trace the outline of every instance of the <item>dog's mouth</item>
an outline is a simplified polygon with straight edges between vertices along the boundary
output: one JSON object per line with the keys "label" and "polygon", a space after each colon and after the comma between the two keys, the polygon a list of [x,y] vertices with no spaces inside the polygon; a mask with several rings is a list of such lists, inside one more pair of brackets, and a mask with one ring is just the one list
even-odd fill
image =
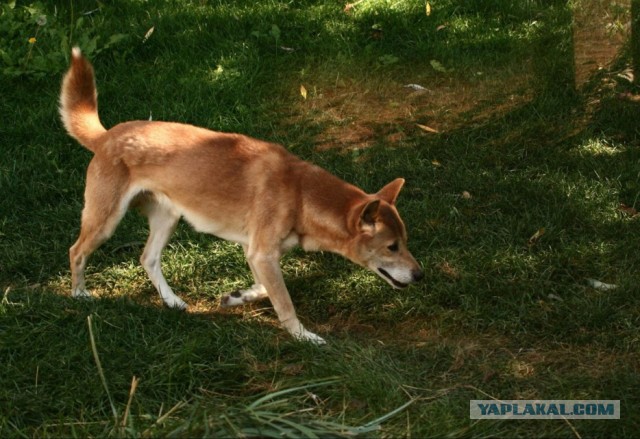
{"label": "dog's mouth", "polygon": [[379,273],[383,275],[384,277],[390,281],[393,286],[400,289],[405,288],[409,285],[408,284],[400,282],[393,278],[385,269],[378,267],[378,269]]}

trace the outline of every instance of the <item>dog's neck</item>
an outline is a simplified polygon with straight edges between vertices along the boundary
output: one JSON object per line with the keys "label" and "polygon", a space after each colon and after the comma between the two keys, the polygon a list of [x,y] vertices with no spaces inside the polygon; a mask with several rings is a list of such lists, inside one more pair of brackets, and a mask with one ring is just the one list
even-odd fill
{"label": "dog's neck", "polygon": [[354,219],[352,213],[355,207],[364,203],[370,198],[365,192],[333,175],[321,168],[305,162],[300,162],[295,167],[295,171],[298,175],[298,212],[295,230],[299,237],[301,246],[304,250],[311,251],[317,250],[334,252],[345,256],[347,248],[356,231],[352,223]]}

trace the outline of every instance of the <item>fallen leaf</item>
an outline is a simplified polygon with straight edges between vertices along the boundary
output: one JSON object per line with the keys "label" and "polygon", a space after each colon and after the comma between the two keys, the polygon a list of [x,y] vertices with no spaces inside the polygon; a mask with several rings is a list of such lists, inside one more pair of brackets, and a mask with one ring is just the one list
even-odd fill
{"label": "fallen leaf", "polygon": [[460,274],[458,270],[446,261],[443,262],[437,265],[437,267],[441,272],[443,274],[448,277],[452,279],[458,279],[460,278]]}
{"label": "fallen leaf", "polygon": [[350,13],[353,8],[364,1],[365,0],[359,0],[352,3],[347,3],[344,8],[343,11],[346,13]]}
{"label": "fallen leaf", "polygon": [[434,159],[434,160],[431,161],[432,165],[436,167],[442,167],[442,165],[439,161]]}
{"label": "fallen leaf", "polygon": [[145,35],[142,42],[145,43],[151,36],[154,32],[155,28],[153,25],[145,34]]}
{"label": "fallen leaf", "polygon": [[625,205],[624,203],[620,203],[618,210],[632,217],[633,217],[639,214],[638,212],[634,207]]}
{"label": "fallen leaf", "polygon": [[416,124],[417,127],[426,132],[433,133],[439,133],[439,131],[433,128],[429,127],[425,125],[420,124]]}
{"label": "fallen leaf", "polygon": [[472,197],[472,195],[467,191],[463,191],[462,194],[462,198],[465,199],[471,199]]}
{"label": "fallen leaf", "polygon": [[407,84],[402,87],[407,88],[409,88],[416,91],[427,91],[428,89],[418,84]]}
{"label": "fallen leaf", "polygon": [[448,26],[444,24],[442,25],[437,26],[436,31],[440,31],[446,28]]}
{"label": "fallen leaf", "polygon": [[531,246],[535,244],[544,234],[545,233],[545,229],[544,228],[540,228],[530,237],[528,241],[528,245]]}
{"label": "fallen leaf", "polygon": [[307,91],[304,85],[300,85],[300,93],[302,97],[306,100],[307,98]]}
{"label": "fallen leaf", "polygon": [[617,285],[613,284],[609,284],[593,279],[586,279],[587,284],[593,288],[597,290],[604,291],[612,290],[617,288]]}
{"label": "fallen leaf", "polygon": [[431,6],[429,2],[426,2],[426,15],[429,16],[431,15]]}
{"label": "fallen leaf", "polygon": [[514,360],[510,362],[509,368],[512,374],[517,378],[525,378],[534,375],[535,369],[533,365],[523,361]]}
{"label": "fallen leaf", "polygon": [[547,297],[550,299],[559,301],[563,301],[563,299],[559,296],[552,293],[549,293]]}
{"label": "fallen leaf", "polygon": [[619,78],[625,80],[630,83],[634,83],[634,74],[633,69],[629,68],[616,75]]}

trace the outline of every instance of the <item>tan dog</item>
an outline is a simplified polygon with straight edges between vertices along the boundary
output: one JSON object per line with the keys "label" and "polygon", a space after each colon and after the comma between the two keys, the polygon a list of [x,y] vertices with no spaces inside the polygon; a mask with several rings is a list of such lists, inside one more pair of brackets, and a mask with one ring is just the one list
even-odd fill
{"label": "tan dog", "polygon": [[195,229],[242,245],[255,281],[251,288],[224,295],[221,303],[228,307],[269,297],[282,325],[296,338],[324,344],[322,338],[304,328],[297,317],[279,266],[279,260],[284,251],[296,245],[306,250],[324,250],[337,253],[378,274],[395,288],[402,288],[424,277],[420,267],[407,248],[407,237],[404,225],[394,204],[405,180],[398,178],[375,194],[369,195],[318,167],[303,161],[288,152],[281,146],[236,134],[220,133],[184,124],[146,121],[125,122],[106,131],[99,119],[93,69],[78,48],[73,48],[71,66],[63,81],[60,99],[60,113],[67,132],[95,154],[87,169],[85,201],[79,238],[70,249],[70,260],[73,296],[90,296],[85,287],[84,272],[89,255],[109,238],[129,207],[136,206],[148,217],[151,231],[140,261],[164,302],[170,307],[185,308],[187,304],[174,294],[161,272],[161,253],[180,218],[184,217]]}

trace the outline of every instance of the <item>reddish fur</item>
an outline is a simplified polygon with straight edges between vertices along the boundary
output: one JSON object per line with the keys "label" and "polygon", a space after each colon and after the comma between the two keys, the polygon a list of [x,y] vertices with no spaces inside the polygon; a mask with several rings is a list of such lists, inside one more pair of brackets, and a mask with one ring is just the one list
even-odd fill
{"label": "reddish fur", "polygon": [[[106,131],[99,120],[93,70],[90,63],[74,50],[71,66],[63,81],[60,102],[60,111],[66,130],[95,155],[89,166],[80,238],[70,250],[73,290],[84,288],[83,272],[88,255],[111,235],[132,198],[148,213],[161,207],[182,215],[196,227],[243,244],[252,270],[258,273],[281,320],[297,322],[294,309],[278,268],[278,259],[292,238],[307,250],[327,250],[341,254],[355,262],[371,268],[372,247],[383,249],[391,242],[399,242],[402,248],[393,261],[419,271],[418,265],[406,248],[406,232],[394,204],[404,181],[398,178],[375,195],[369,195],[320,168],[299,159],[280,146],[238,134],[227,134],[178,123],[139,121],[122,123]],[[376,224],[364,225],[361,216],[365,207],[375,199],[379,205],[375,209]]]}

